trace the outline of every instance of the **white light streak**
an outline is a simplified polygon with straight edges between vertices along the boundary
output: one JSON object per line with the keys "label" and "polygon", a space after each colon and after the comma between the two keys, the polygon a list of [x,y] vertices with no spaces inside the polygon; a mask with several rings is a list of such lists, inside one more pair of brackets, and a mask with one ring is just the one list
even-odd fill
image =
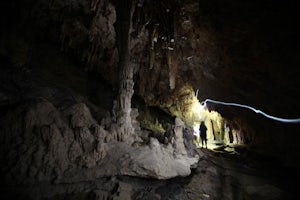
{"label": "white light streak", "polygon": [[204,103],[204,105],[208,102],[214,103],[216,104],[220,104],[228,106],[235,106],[249,109],[253,111],[258,114],[260,114],[268,118],[273,120],[282,122],[287,123],[300,123],[300,118],[292,119],[288,119],[272,116],[250,106],[245,105],[236,103],[231,103],[219,101],[210,99],[206,99],[205,101],[201,102],[202,106]]}

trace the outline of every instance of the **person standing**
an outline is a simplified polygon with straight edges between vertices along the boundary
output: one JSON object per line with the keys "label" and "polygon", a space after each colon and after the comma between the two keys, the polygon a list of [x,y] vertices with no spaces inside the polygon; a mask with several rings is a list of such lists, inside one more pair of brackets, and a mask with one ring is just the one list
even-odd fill
{"label": "person standing", "polygon": [[206,131],[207,133],[207,128],[204,123],[203,121],[202,121],[199,128],[200,135],[202,146],[203,149],[204,144],[207,149],[207,135]]}

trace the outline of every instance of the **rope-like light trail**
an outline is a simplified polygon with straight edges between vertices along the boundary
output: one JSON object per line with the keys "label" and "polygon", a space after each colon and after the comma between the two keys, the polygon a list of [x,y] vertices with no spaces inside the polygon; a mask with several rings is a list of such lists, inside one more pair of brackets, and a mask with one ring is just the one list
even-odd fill
{"label": "rope-like light trail", "polygon": [[249,109],[253,111],[258,114],[261,114],[266,117],[273,120],[282,122],[287,123],[300,123],[300,118],[292,119],[279,118],[279,117],[272,116],[254,108],[250,106],[245,105],[236,103],[231,103],[219,101],[214,100],[210,99],[206,99],[205,101],[201,102],[201,105],[205,105],[208,101],[209,102],[217,104],[220,104],[228,106],[235,106]]}

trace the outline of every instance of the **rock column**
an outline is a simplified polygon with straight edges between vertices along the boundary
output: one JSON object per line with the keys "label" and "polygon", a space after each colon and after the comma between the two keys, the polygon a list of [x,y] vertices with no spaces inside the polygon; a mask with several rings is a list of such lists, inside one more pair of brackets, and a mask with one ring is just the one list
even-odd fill
{"label": "rock column", "polygon": [[118,15],[117,22],[118,41],[119,47],[118,45],[119,57],[119,71],[120,69],[119,78],[119,89],[118,104],[117,119],[117,123],[119,127],[118,134],[118,140],[123,141],[131,141],[130,137],[134,131],[131,120],[131,99],[134,92],[133,87],[134,86],[133,77],[134,65],[130,62],[129,45],[129,32],[130,22],[131,0],[122,0],[117,2],[117,11]]}

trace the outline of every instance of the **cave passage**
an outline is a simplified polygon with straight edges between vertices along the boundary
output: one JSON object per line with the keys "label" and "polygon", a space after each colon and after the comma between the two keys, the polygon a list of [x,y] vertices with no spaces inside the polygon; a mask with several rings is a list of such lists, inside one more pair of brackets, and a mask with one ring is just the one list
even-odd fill
{"label": "cave passage", "polygon": [[[139,200],[143,199],[160,200],[295,200],[299,195],[299,186],[295,184],[300,178],[299,134],[300,130],[299,59],[299,2],[295,0],[278,1],[272,0],[255,1],[251,0],[96,0],[5,0],[0,2],[0,182],[0,199],[29,200]],[[207,148],[202,148],[199,127],[202,122],[206,126]]]}

